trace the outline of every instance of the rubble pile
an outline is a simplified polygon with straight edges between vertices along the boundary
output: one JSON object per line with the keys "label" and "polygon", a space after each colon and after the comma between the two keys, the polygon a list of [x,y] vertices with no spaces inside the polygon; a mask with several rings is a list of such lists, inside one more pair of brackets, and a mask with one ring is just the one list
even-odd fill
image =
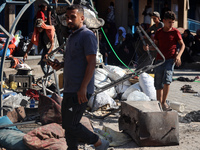
{"label": "rubble pile", "polygon": [[183,117],[182,122],[190,123],[191,122],[200,122],[200,110],[198,111],[193,111],[187,114]]}

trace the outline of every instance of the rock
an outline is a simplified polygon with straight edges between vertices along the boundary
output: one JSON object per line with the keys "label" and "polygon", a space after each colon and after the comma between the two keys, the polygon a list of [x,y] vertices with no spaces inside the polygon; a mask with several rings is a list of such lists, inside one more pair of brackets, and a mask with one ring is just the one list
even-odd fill
{"label": "rock", "polygon": [[166,111],[164,112],[160,110],[158,101],[131,101],[129,102],[122,102],[121,107],[121,115],[119,119],[119,129],[122,130],[130,135],[139,146],[151,146],[178,145],[179,143],[179,132],[178,115],[176,111]]}

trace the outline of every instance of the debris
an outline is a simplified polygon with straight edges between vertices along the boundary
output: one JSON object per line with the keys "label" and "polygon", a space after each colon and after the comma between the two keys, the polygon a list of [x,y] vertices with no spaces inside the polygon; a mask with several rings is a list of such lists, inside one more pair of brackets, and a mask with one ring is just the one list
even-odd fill
{"label": "debris", "polygon": [[[24,133],[18,129],[17,128],[16,126],[9,126],[11,127],[7,127],[4,129],[0,129],[0,140],[1,146],[5,148],[6,149],[14,149],[18,150],[22,149],[24,150],[28,150],[28,148],[23,142],[23,136],[26,134]],[[13,125],[13,124],[9,118],[7,117],[9,116],[4,116],[0,118],[0,123],[1,127],[3,125]]]}
{"label": "debris", "polygon": [[158,101],[132,101],[130,102],[122,102],[121,105],[121,115],[119,119],[119,129],[122,130],[130,135],[139,146],[155,146],[174,145],[178,145],[179,143],[179,132],[178,115],[176,111],[167,111],[163,112],[160,110],[159,103]]}
{"label": "debris", "polygon": [[102,92],[100,93],[95,96],[91,96],[91,98],[89,100],[88,105],[92,110],[93,111],[97,110],[103,106],[107,105],[108,103],[110,106],[110,108],[116,108],[117,106],[116,102],[107,94],[104,92]]}
{"label": "debris", "polygon": [[182,90],[183,93],[199,93],[197,92],[193,90],[192,91],[192,86],[190,85],[186,85],[182,86],[180,90]]}
{"label": "debris", "polygon": [[170,102],[170,107],[174,110],[178,111],[179,112],[184,112],[185,108],[185,104],[177,102]]}
{"label": "debris", "polygon": [[109,133],[104,131],[105,130],[101,130],[97,128],[94,128],[94,132],[102,136],[107,140],[110,142],[114,141],[113,140],[112,137]]}
{"label": "debris", "polygon": [[144,93],[136,90],[132,92],[131,92],[127,98],[127,101],[150,101],[150,98]]}
{"label": "debris", "polygon": [[119,132],[112,129],[108,127],[104,126],[103,126],[102,130],[107,133],[112,137],[112,141],[110,142],[109,146],[117,147],[118,146],[124,145],[132,140],[129,135],[123,132]]}
{"label": "debris", "polygon": [[66,150],[67,148],[66,141],[64,137],[64,130],[61,125],[54,123],[50,123],[52,124],[45,125],[35,129],[29,132],[25,135],[24,134],[23,140],[25,144],[26,145],[31,149],[55,149]]}
{"label": "debris", "polygon": [[19,121],[23,120],[26,116],[25,112],[24,107],[18,107],[12,110],[13,111],[8,111],[7,116],[11,121],[13,123],[19,122]]}
{"label": "debris", "polygon": [[200,122],[200,110],[198,111],[193,111],[187,114],[183,117],[182,122],[188,122],[186,123],[195,122]]}

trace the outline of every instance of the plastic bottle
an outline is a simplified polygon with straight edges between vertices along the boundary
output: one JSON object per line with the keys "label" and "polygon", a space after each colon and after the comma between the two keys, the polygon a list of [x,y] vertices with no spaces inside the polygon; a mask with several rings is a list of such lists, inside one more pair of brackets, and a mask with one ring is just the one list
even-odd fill
{"label": "plastic bottle", "polygon": [[35,106],[35,99],[33,97],[30,101],[30,108],[34,108]]}
{"label": "plastic bottle", "polygon": [[7,88],[9,88],[4,81],[2,82],[3,88],[9,89]]}
{"label": "plastic bottle", "polygon": [[17,82],[12,81],[11,83],[10,81],[10,88],[14,90],[17,89]]}
{"label": "plastic bottle", "polygon": [[94,131],[95,132],[99,134],[104,137],[106,137],[104,138],[110,142],[112,142],[112,137],[109,133],[104,131],[97,128],[95,128]]}

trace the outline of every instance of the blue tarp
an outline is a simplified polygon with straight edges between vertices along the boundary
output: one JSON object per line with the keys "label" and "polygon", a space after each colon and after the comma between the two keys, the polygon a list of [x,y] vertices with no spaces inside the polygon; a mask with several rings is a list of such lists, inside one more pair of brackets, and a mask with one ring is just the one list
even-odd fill
{"label": "blue tarp", "polygon": [[[16,126],[10,126],[12,127],[8,127],[6,128],[0,129],[0,145],[3,147],[7,149],[14,150],[29,150],[29,149],[23,142],[23,136],[26,134],[24,133],[18,129],[17,128]],[[7,116],[4,116],[0,118],[0,125],[2,125],[13,124]]]}
{"label": "blue tarp", "polygon": [[[6,54],[7,58],[10,54],[10,49],[8,47]],[[3,53],[4,49],[3,49],[1,50],[0,51],[0,57],[4,56],[3,55]]]}

